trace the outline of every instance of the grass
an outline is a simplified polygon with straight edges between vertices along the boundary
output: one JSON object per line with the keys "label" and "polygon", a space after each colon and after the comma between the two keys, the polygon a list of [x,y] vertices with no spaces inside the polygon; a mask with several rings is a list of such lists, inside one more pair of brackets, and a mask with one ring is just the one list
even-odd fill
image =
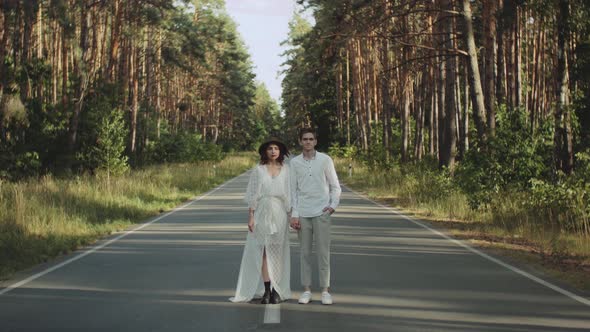
{"label": "grass", "polygon": [[335,163],[342,182],[355,190],[363,193],[375,200],[387,205],[393,206],[428,222],[453,236],[469,242],[473,245],[507,258],[514,264],[526,269],[530,269],[564,282],[572,287],[585,291],[590,291],[590,238],[584,234],[564,231],[551,222],[551,216],[545,216],[536,211],[528,211],[524,203],[528,198],[523,194],[515,193],[494,198],[493,209],[481,210],[473,210],[469,207],[466,197],[443,176],[435,173],[416,169],[404,172],[398,166],[388,171],[371,169],[357,162],[352,162],[352,175],[348,175],[350,160],[336,158]]}
{"label": "grass", "polygon": [[0,279],[9,278],[14,272],[34,265],[93,242],[106,235],[128,228],[132,225],[176,206],[183,202],[209,190],[244,171],[253,165],[254,161],[249,154],[229,156],[219,163],[205,162],[190,164],[171,164],[147,167],[107,181],[106,177],[98,176],[81,176],[71,179],[58,179],[51,176],[16,183],[0,182]]}

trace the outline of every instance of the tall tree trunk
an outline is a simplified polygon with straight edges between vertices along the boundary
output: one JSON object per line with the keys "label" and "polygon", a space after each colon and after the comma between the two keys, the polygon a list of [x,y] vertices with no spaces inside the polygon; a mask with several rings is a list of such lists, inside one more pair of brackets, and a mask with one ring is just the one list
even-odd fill
{"label": "tall tree trunk", "polygon": [[68,140],[70,153],[74,153],[77,140],[79,122],[79,118],[82,111],[89,82],[89,62],[88,55],[90,51],[88,41],[89,15],[85,3],[82,2],[80,16],[80,48],[82,53],[81,58],[76,61],[77,65],[75,67],[74,74],[78,79],[78,84],[76,94],[76,98],[72,115],[70,119],[69,136]]}
{"label": "tall tree trunk", "polygon": [[463,14],[465,30],[463,34],[468,48],[469,72],[472,99],[473,115],[477,131],[479,143],[485,146],[487,138],[487,134],[484,99],[483,91],[480,77],[477,53],[477,49],[475,44],[470,1],[468,0],[462,0],[463,10]]}
{"label": "tall tree trunk", "polygon": [[420,79],[417,83],[417,92],[415,95],[415,99],[414,103],[416,112],[415,113],[416,124],[416,128],[414,148],[414,159],[418,161],[422,159],[423,153],[424,138],[423,133],[424,133],[425,109],[426,111],[425,103],[426,97],[425,99],[426,92],[424,88],[424,72],[420,75]]}
{"label": "tall tree trunk", "polygon": [[156,97],[155,105],[155,109],[157,117],[157,138],[160,139],[161,131],[162,110],[161,107],[161,93],[162,71],[161,67],[162,59],[162,29],[159,27],[158,32],[157,43],[155,72],[156,84],[155,99]]}
{"label": "tall tree trunk", "polygon": [[390,143],[391,135],[391,126],[390,122],[391,116],[391,106],[389,86],[390,85],[389,74],[390,70],[389,55],[389,40],[383,38],[381,49],[381,61],[382,65],[381,72],[381,93],[383,101],[382,102],[383,109],[382,110],[382,122],[383,128],[382,141],[385,152],[385,157],[387,162],[391,159],[391,147]]}
{"label": "tall tree trunk", "polygon": [[153,41],[152,28],[148,25],[145,29],[144,48],[142,52],[144,58],[143,65],[143,70],[145,79],[144,90],[143,94],[144,98],[145,111],[143,113],[143,124],[141,146],[140,153],[142,153],[148,143],[149,119],[153,104],[152,96],[153,84],[153,62],[154,56],[153,49],[154,45]]}
{"label": "tall tree trunk", "polygon": [[[403,106],[401,110],[401,120],[402,142],[401,161],[405,163],[409,161],[409,153],[410,127],[410,102],[412,81],[410,77],[410,71],[407,66],[410,56],[410,51],[408,46],[402,46],[402,60],[405,66],[402,70],[402,96]],[[402,31],[404,34],[404,42],[408,43],[407,37],[408,25],[408,19],[406,15],[402,20]]]}
{"label": "tall tree trunk", "polygon": [[430,81],[428,82],[430,94],[430,99],[429,126],[429,155],[434,158],[437,154],[436,144],[437,142],[437,132],[438,130],[436,125],[437,121],[437,108],[438,104],[437,99],[437,87],[435,74],[436,69],[431,59],[431,65],[429,68],[429,73]]}
{"label": "tall tree trunk", "polygon": [[371,107],[372,109],[371,85],[370,78],[371,74],[370,61],[370,44],[367,40],[361,45],[365,46],[363,48],[364,52],[361,53],[361,59],[362,63],[361,70],[362,93],[363,99],[363,113],[365,129],[365,143],[367,150],[372,148],[371,126],[372,118]]}
{"label": "tall tree trunk", "polygon": [[514,83],[515,107],[519,109],[522,105],[522,69],[521,71],[522,64],[521,37],[520,18],[522,15],[522,9],[516,5],[516,13],[514,23]]}
{"label": "tall tree trunk", "polygon": [[[460,159],[464,152],[464,139],[467,137],[461,133],[464,129],[463,126],[461,90],[461,77],[460,68],[466,67],[465,63],[467,62],[465,57],[457,57],[454,78],[455,76],[455,91],[456,123],[456,129],[455,134],[457,138],[458,153],[457,154],[458,158]],[[459,49],[459,43],[457,39],[454,42],[456,50]]]}
{"label": "tall tree trunk", "polygon": [[[7,79],[5,63],[4,59],[5,59],[9,38],[9,27],[10,29],[9,18],[4,14],[4,10],[0,10],[0,25],[3,29],[0,29],[0,108],[3,104],[4,90],[7,84]],[[4,8],[6,0],[0,0],[0,7]],[[2,122],[3,120],[0,116],[0,127],[4,128]],[[4,139],[6,137],[0,137]]]}
{"label": "tall tree trunk", "polygon": [[[36,23],[37,27],[37,43],[36,48],[37,52],[36,57],[38,60],[43,59],[43,55],[44,45],[43,41],[44,33],[43,7],[43,1],[40,1],[38,6],[37,13]],[[36,96],[40,104],[42,109],[45,110],[46,105],[46,101],[44,99],[44,87],[43,80],[39,81],[41,82],[36,82],[37,88]]]}
{"label": "tall tree trunk", "polygon": [[[456,115],[455,94],[455,77],[456,55],[448,55],[444,62],[445,72],[445,76],[444,80],[445,84],[445,111],[444,122],[445,128],[444,145],[440,147],[441,151],[441,155],[440,165],[448,167],[452,171],[454,167],[456,151],[456,144],[457,138],[455,134],[457,117]],[[452,16],[447,16],[443,22],[444,35],[445,39],[444,44],[447,50],[453,49],[454,25],[454,20]],[[454,8],[451,0],[442,0],[443,9],[452,12]]]}
{"label": "tall tree trunk", "polygon": [[[0,11],[0,27],[3,27],[0,30],[0,110],[3,109],[4,101],[4,90],[7,85],[7,79],[5,63],[4,59],[7,52],[8,43],[9,37],[9,18],[5,13],[5,0],[0,0],[0,8],[2,8]],[[4,116],[0,116],[0,143],[7,141],[9,136],[8,131],[4,123]]]}
{"label": "tall tree trunk", "polygon": [[498,0],[498,12],[502,12],[503,15],[499,16],[497,23],[497,41],[498,45],[497,54],[497,72],[495,85],[496,89],[496,100],[498,104],[506,104],[506,78],[505,55],[505,44],[504,37],[505,15],[504,0]]}
{"label": "tall tree trunk", "polygon": [[57,105],[58,101],[58,87],[59,83],[58,81],[59,73],[61,48],[60,43],[60,35],[58,31],[59,30],[56,22],[52,22],[53,30],[52,39],[55,41],[50,45],[52,52],[52,79],[51,102],[53,105]]}
{"label": "tall tree trunk", "polygon": [[443,159],[444,159],[443,155],[445,148],[446,127],[445,123],[448,112],[449,113],[446,109],[445,102],[446,91],[445,86],[446,77],[445,72],[446,62],[444,59],[444,55],[439,56],[439,60],[437,72],[437,99],[437,144],[438,160],[440,166],[444,165]]}
{"label": "tall tree trunk", "polygon": [[[438,117],[437,82],[437,72],[438,58],[434,57],[428,60],[428,75],[429,79],[426,85],[430,93],[429,100],[430,104],[429,119],[429,155],[435,158],[438,154],[437,142],[438,144]],[[434,14],[431,12],[428,16],[428,31],[431,36],[428,40],[432,46],[436,45],[436,38],[433,33],[434,23]],[[428,9],[435,9],[435,4],[430,2],[427,6]]]}
{"label": "tall tree trunk", "polygon": [[344,107],[343,94],[343,71],[342,64],[340,61],[337,66],[337,80],[336,84],[337,100],[337,121],[338,119],[337,125],[338,131],[341,132],[343,125],[343,111]]}
{"label": "tall tree trunk", "polygon": [[567,59],[569,31],[568,32],[569,12],[569,1],[565,0],[559,0],[558,5],[558,16],[557,25],[558,39],[557,62],[557,80],[558,84],[557,97],[557,102],[555,112],[555,131],[554,142],[556,169],[560,170],[569,175],[573,170],[573,152],[571,130],[569,103],[569,83]]}
{"label": "tall tree trunk", "polygon": [[410,135],[410,98],[411,98],[409,78],[404,78],[405,82],[403,88],[403,106],[401,114],[402,138],[402,143],[401,162],[408,162],[409,160],[408,152]]}
{"label": "tall tree trunk", "polygon": [[519,48],[518,50],[518,8],[516,0],[505,0],[504,4],[503,19],[503,24],[504,32],[506,37],[504,50],[505,52],[506,76],[507,106],[509,110],[514,110],[520,106],[518,72],[519,68],[518,61]]}
{"label": "tall tree trunk", "polygon": [[497,51],[497,44],[496,40],[497,36],[497,18],[496,20],[498,0],[484,0],[483,3],[484,8],[483,13],[484,14],[483,21],[485,54],[484,58],[485,78],[482,83],[484,83],[484,104],[487,116],[487,124],[488,136],[495,136],[495,126],[496,82],[497,69],[496,65]]}
{"label": "tall tree trunk", "polygon": [[132,42],[130,49],[130,63],[129,68],[130,76],[131,94],[130,135],[130,152],[134,158],[136,154],[136,148],[137,131],[138,125],[137,123],[139,107],[139,98],[138,59],[138,47]]}
{"label": "tall tree trunk", "polygon": [[[23,2],[23,12],[22,17],[24,29],[22,31],[22,50],[21,48],[22,55],[21,60],[23,65],[22,68],[27,68],[26,64],[30,63],[34,49],[33,48],[33,36],[34,22],[36,17],[38,2],[38,0],[29,0]],[[26,100],[31,98],[32,94],[31,78],[27,69],[26,71],[25,69],[26,79],[22,81],[20,89],[22,100]]]}
{"label": "tall tree trunk", "polygon": [[68,74],[69,70],[68,61],[69,54],[68,53],[68,41],[65,29],[62,28],[61,39],[61,58],[62,64],[61,62],[62,78],[62,108],[65,112],[67,110],[68,102],[68,84],[69,78]]}
{"label": "tall tree trunk", "polygon": [[113,0],[113,14],[111,18],[112,22],[111,25],[111,41],[107,71],[107,76],[110,82],[114,82],[116,79],[115,72],[118,65],[118,59],[119,49],[121,42],[121,28],[123,12],[122,0]]}
{"label": "tall tree trunk", "polygon": [[[531,132],[534,134],[536,130],[539,118],[539,95],[538,97],[540,83],[539,74],[539,65],[541,49],[540,50],[541,42],[541,34],[538,28],[533,31],[534,40],[533,45],[533,49],[531,75],[531,83],[530,102],[529,100],[530,108],[530,118]],[[535,22],[535,25],[539,24]]]}
{"label": "tall tree trunk", "polygon": [[349,47],[347,47],[346,50],[346,132],[347,146],[351,146],[350,125],[350,116],[351,112],[350,101],[351,93],[350,88],[351,84],[350,77],[350,66],[349,51]]}
{"label": "tall tree trunk", "polygon": [[464,142],[463,153],[466,153],[469,149],[469,134],[470,122],[469,118],[470,98],[471,95],[469,81],[469,67],[465,65],[464,70],[464,96],[463,119],[462,117],[463,123],[463,128]]}

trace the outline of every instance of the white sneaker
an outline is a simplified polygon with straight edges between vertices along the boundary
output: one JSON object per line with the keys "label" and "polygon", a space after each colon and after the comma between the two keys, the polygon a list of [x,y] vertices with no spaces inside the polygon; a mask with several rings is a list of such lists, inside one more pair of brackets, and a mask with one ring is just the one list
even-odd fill
{"label": "white sneaker", "polygon": [[311,301],[312,293],[309,291],[304,291],[301,295],[298,301],[301,304],[306,304],[310,302]]}
{"label": "white sneaker", "polygon": [[322,304],[327,305],[329,305],[333,304],[332,296],[331,296],[329,292],[325,291],[323,292],[322,293],[321,298]]}

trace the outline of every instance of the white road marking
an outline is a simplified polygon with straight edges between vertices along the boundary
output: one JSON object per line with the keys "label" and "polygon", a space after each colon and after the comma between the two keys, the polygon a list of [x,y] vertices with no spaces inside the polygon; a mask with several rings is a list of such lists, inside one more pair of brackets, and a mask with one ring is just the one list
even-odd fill
{"label": "white road marking", "polygon": [[276,324],[280,323],[280,304],[266,304],[265,306],[264,319],[264,324]]}
{"label": "white road marking", "polygon": [[107,246],[126,236],[144,228],[198,201],[212,194],[233,181],[240,176],[231,179],[208,192],[169,212],[159,216],[149,222],[142,224],[137,227],[122,234],[100,245],[91,248],[63,262],[15,283],[1,290],[0,291],[0,296],[9,292],[30,282],[82,258]]}
{"label": "white road marking", "polygon": [[566,296],[585,305],[590,306],[590,300],[575,294],[560,287],[546,281],[522,270],[498,259],[490,256],[473,247],[466,243],[450,237],[445,234],[438,231],[410,217],[405,215],[396,209],[377,202],[345,186],[343,186],[351,192],[356,194],[365,199],[381,207],[386,209],[403,218],[442,237],[472,252],[497,264],[542,285]]}

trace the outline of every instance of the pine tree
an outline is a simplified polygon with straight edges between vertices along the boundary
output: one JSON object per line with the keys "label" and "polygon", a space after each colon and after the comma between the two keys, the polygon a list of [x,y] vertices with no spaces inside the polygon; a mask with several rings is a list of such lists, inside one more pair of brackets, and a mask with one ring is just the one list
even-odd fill
{"label": "pine tree", "polygon": [[98,133],[98,138],[95,146],[91,151],[91,158],[95,160],[98,166],[98,170],[104,172],[106,175],[109,188],[111,175],[116,176],[120,175],[126,172],[129,167],[128,162],[128,158],[125,154],[126,144],[125,138],[127,137],[128,131],[125,124],[123,113],[119,109],[114,109],[102,119]]}

